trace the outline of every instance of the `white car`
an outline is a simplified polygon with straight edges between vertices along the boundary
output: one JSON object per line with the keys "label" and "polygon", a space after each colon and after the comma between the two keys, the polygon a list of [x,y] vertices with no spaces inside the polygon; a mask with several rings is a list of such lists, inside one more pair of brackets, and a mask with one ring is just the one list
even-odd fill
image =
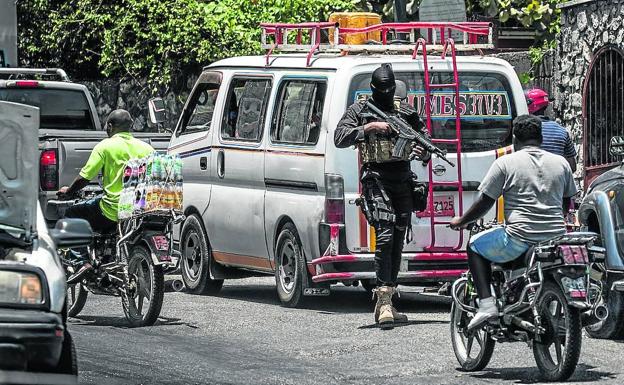
{"label": "white car", "polygon": [[[86,221],[73,219],[58,221],[56,229],[48,231],[38,200],[39,185],[38,148],[39,109],[35,107],[0,101],[0,370],[10,370],[10,379],[14,381],[20,372],[50,372],[76,376],[77,372],[77,362],[73,342],[67,329],[66,292],[66,277],[56,251],[58,247],[67,247],[88,244],[91,238],[91,229]],[[0,371],[0,384],[5,382]]]}

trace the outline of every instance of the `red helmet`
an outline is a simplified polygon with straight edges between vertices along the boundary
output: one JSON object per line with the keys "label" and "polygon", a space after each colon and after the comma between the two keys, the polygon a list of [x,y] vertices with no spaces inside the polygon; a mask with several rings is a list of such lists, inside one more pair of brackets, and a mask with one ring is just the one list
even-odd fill
{"label": "red helmet", "polygon": [[549,95],[543,90],[535,88],[525,91],[525,95],[527,102],[529,113],[533,114],[538,111],[539,111],[548,106],[549,102]]}

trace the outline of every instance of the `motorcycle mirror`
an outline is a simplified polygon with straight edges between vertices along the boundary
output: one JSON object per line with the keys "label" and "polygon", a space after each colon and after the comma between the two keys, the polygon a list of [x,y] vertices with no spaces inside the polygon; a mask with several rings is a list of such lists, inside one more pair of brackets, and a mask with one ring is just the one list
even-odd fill
{"label": "motorcycle mirror", "polygon": [[624,138],[621,136],[615,136],[611,138],[610,142],[609,151],[610,155],[615,156],[624,156]]}

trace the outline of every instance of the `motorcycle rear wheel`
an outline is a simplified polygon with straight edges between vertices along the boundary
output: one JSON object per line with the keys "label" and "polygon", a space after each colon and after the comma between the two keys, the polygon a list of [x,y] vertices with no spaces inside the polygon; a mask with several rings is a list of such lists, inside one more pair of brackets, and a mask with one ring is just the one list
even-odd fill
{"label": "motorcycle rear wheel", "polygon": [[152,262],[150,254],[146,248],[142,246],[136,246],[130,249],[130,255],[128,259],[128,267],[129,281],[126,288],[128,295],[122,295],[122,301],[123,309],[127,319],[133,327],[151,326],[156,322],[161,310],[164,297],[164,274],[161,266],[155,266]]}
{"label": "motorcycle rear wheel", "polygon": [[69,317],[75,317],[81,312],[85,305],[88,295],[88,291],[85,286],[80,283],[76,283],[78,284],[67,285],[67,296],[66,298],[68,314]]}
{"label": "motorcycle rear wheel", "polygon": [[544,380],[549,381],[565,381],[573,374],[580,356],[582,340],[582,331],[580,311],[567,305],[567,301],[559,286],[553,282],[549,281],[544,284],[537,304],[542,326],[547,330],[540,342],[534,340],[533,347],[534,357],[539,370]]}
{"label": "motorcycle rear wheel", "polygon": [[[481,328],[470,332],[465,331],[471,319],[467,313],[460,308],[454,301],[451,308],[451,318],[450,322],[451,340],[454,353],[461,367],[461,370],[470,372],[479,371],[485,368],[491,360],[495,346],[495,342],[487,332]],[[458,293],[464,293],[465,289],[462,287],[458,288]],[[463,294],[459,294],[458,297],[462,302],[464,299]],[[479,349],[475,355],[475,348]]]}

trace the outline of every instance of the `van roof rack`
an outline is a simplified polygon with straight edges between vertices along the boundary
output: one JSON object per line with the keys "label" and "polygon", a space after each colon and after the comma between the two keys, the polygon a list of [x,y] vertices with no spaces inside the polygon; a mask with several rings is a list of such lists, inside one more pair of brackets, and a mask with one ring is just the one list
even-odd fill
{"label": "van roof rack", "polygon": [[[360,53],[415,53],[419,46],[418,42],[424,40],[428,50],[437,51],[444,51],[446,42],[452,40],[451,36],[459,34],[463,36],[463,42],[455,42],[455,49],[459,51],[477,51],[494,48],[493,41],[493,24],[488,22],[421,22],[383,23],[360,28],[340,28],[337,22],[308,22],[304,23],[261,23],[261,47],[266,50],[266,65],[270,66],[270,58],[274,51],[287,52],[307,52],[306,66],[310,66],[313,55],[319,53],[329,53],[342,54],[351,52]],[[379,33],[382,41],[369,44],[345,44],[340,42],[350,35],[372,33]],[[393,40],[388,39],[389,33],[394,36],[409,35],[409,39]],[[295,40],[292,44],[288,36],[290,32],[296,32]],[[322,41],[322,31],[327,31],[328,41]],[[304,38],[304,33],[309,34]],[[304,43],[304,39],[310,41]]]}
{"label": "van roof rack", "polygon": [[54,76],[58,76],[62,81],[67,82],[71,82],[68,76],[64,70],[59,68],[0,68],[0,75],[10,75],[10,78],[17,77],[21,75],[33,75]]}

